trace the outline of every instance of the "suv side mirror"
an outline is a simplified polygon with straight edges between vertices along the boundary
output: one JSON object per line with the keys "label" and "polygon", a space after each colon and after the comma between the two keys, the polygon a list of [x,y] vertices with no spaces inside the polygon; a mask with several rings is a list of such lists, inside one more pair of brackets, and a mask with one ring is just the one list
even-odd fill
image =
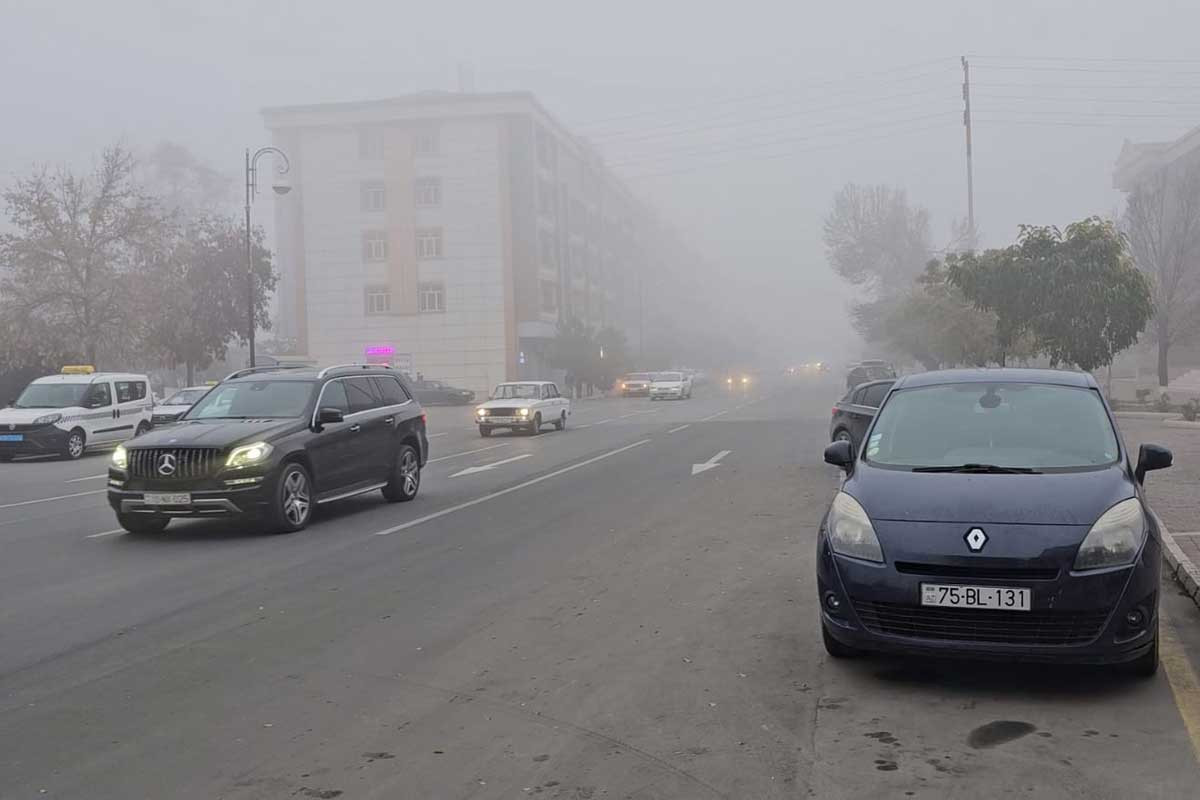
{"label": "suv side mirror", "polygon": [[319,425],[334,424],[340,423],[344,421],[344,414],[340,409],[332,407],[324,407],[319,410],[317,420]]}
{"label": "suv side mirror", "polygon": [[1151,444],[1142,444],[1139,449],[1138,459],[1135,471],[1135,477],[1139,483],[1143,483],[1146,472],[1171,467],[1173,462],[1173,456],[1170,450],[1162,446]]}
{"label": "suv side mirror", "polygon": [[824,461],[829,464],[839,467],[849,473],[852,469],[855,454],[853,444],[848,441],[835,441],[827,446],[824,451]]}

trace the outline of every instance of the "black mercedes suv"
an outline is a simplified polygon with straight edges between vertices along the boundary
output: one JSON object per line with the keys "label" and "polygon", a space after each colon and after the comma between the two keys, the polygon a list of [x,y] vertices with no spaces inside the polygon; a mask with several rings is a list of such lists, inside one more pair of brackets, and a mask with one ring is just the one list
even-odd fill
{"label": "black mercedes suv", "polygon": [[132,440],[114,451],[109,470],[108,498],[121,527],[133,533],[158,533],[166,528],[171,518],[245,517],[261,519],[274,532],[298,531],[308,524],[315,506],[378,489],[391,502],[411,501],[417,494],[428,451],[425,416],[413,393],[397,373],[383,366],[353,364],[317,370],[312,368],[263,367],[235,372],[210,391],[177,422]]}

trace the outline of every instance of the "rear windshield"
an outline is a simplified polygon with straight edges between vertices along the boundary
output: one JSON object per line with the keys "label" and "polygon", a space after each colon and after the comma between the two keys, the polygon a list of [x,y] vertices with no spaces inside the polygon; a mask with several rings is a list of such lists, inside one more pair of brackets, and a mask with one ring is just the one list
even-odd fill
{"label": "rear windshield", "polygon": [[1119,455],[1117,437],[1098,393],[1090,389],[1027,383],[972,383],[903,389],[894,392],[881,410],[866,444],[864,459],[878,465],[913,468],[982,464],[1043,470],[1085,468],[1115,463]]}
{"label": "rear windshield", "polygon": [[168,406],[177,405],[191,405],[204,396],[208,389],[185,389],[175,393],[166,400],[163,404]]}
{"label": "rear windshield", "polygon": [[202,419],[295,418],[303,416],[310,400],[314,383],[307,381],[295,381],[264,380],[245,382],[240,381],[218,386],[211,391],[185,414],[184,419],[191,420]]}

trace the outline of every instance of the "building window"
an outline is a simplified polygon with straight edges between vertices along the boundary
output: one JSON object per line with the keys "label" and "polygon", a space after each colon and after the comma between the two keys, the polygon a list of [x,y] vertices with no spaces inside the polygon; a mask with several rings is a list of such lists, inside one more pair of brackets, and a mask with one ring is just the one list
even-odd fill
{"label": "building window", "polygon": [[440,177],[424,177],[417,180],[415,184],[415,204],[420,207],[432,207],[441,205],[442,187]]}
{"label": "building window", "polygon": [[388,252],[388,241],[385,232],[376,230],[364,232],[363,247],[363,256],[365,261],[370,262],[383,262],[387,260]]}
{"label": "building window", "polygon": [[416,246],[416,256],[420,259],[434,259],[443,257],[443,249],[442,230],[438,228],[417,229],[415,238]]}
{"label": "building window", "polygon": [[556,265],[554,242],[551,234],[542,230],[539,235],[540,260],[544,268],[554,269]]}
{"label": "building window", "polygon": [[391,307],[391,295],[389,287],[377,286],[370,286],[365,289],[365,311],[366,315],[378,315],[390,313]]}
{"label": "building window", "polygon": [[557,287],[552,281],[541,281],[541,306],[543,311],[550,312],[555,312],[557,309]]}
{"label": "building window", "polygon": [[549,170],[553,170],[555,159],[555,142],[549,133],[544,129],[538,127],[536,135],[536,148],[538,161],[541,166]]}
{"label": "building window", "polygon": [[439,151],[439,136],[436,128],[423,128],[415,131],[413,142],[414,154],[419,156],[424,155],[436,155]]}
{"label": "building window", "polygon": [[380,182],[369,182],[362,185],[361,194],[361,205],[363,211],[372,212],[384,211],[386,207],[386,188],[384,183]]}
{"label": "building window", "polygon": [[443,283],[439,282],[419,283],[419,311],[423,313],[440,312],[445,312],[445,288]]}
{"label": "building window", "polygon": [[538,208],[542,216],[552,219],[554,218],[554,191],[552,182],[544,180],[538,180]]}
{"label": "building window", "polygon": [[384,158],[384,132],[382,128],[373,127],[359,129],[359,156],[363,159],[377,160]]}

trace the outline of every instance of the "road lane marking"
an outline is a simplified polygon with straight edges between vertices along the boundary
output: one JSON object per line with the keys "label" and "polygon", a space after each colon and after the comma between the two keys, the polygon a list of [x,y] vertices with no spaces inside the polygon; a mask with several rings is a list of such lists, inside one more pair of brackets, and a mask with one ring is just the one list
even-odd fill
{"label": "road lane marking", "polygon": [[70,494],[40,499],[4,504],[0,505],[0,509],[11,508],[61,500],[104,493],[108,490],[96,490]]}
{"label": "road lane marking", "polygon": [[1164,669],[1178,710],[1187,730],[1196,759],[1200,763],[1200,681],[1183,647],[1175,635],[1172,621],[1163,613],[1160,606],[1160,614],[1163,624],[1160,629],[1160,662]]}
{"label": "road lane marking", "polygon": [[502,443],[481,448],[447,455],[432,459],[428,459],[426,463],[434,463],[463,456],[477,453],[504,447],[511,446],[511,443]]}
{"label": "road lane marking", "polygon": [[619,415],[618,419],[622,419],[630,417],[639,412],[630,412],[630,413]]}
{"label": "road lane marking", "polygon": [[633,443],[601,454],[585,460],[489,494],[455,505],[396,526],[379,531],[372,534],[378,536],[386,536],[500,497],[573,471],[648,443],[652,439],[644,439]]}
{"label": "road lane marking", "polygon": [[451,478],[470,475],[491,470],[500,466],[527,458],[532,457],[533,453],[525,453],[509,458],[483,465],[469,467],[449,476]]}
{"label": "road lane marking", "polygon": [[734,409],[726,409],[703,418],[698,421],[708,421],[716,418],[725,414]]}
{"label": "road lane marking", "polygon": [[440,433],[428,434],[427,437],[429,439],[436,438],[448,435],[448,432],[438,432]]}
{"label": "road lane marking", "polygon": [[728,450],[722,450],[705,462],[698,464],[693,464],[691,474],[694,476],[715,468],[720,465],[719,462],[732,451]]}
{"label": "road lane marking", "polygon": [[592,426],[590,425],[592,424],[575,424],[571,426],[576,429],[584,429]]}
{"label": "road lane marking", "polygon": [[595,425],[599,425],[606,424],[614,420],[612,418],[602,419],[591,424]]}
{"label": "road lane marking", "polygon": [[108,477],[107,473],[100,475],[90,476],[67,480],[65,483],[74,483],[86,481],[91,480],[96,480]]}
{"label": "road lane marking", "polygon": [[86,536],[85,538],[92,539],[104,537],[112,535],[117,534],[125,533],[124,529],[116,529]]}
{"label": "road lane marking", "polygon": [[684,424],[669,430],[668,433],[674,433],[679,432],[691,426],[689,424]]}

